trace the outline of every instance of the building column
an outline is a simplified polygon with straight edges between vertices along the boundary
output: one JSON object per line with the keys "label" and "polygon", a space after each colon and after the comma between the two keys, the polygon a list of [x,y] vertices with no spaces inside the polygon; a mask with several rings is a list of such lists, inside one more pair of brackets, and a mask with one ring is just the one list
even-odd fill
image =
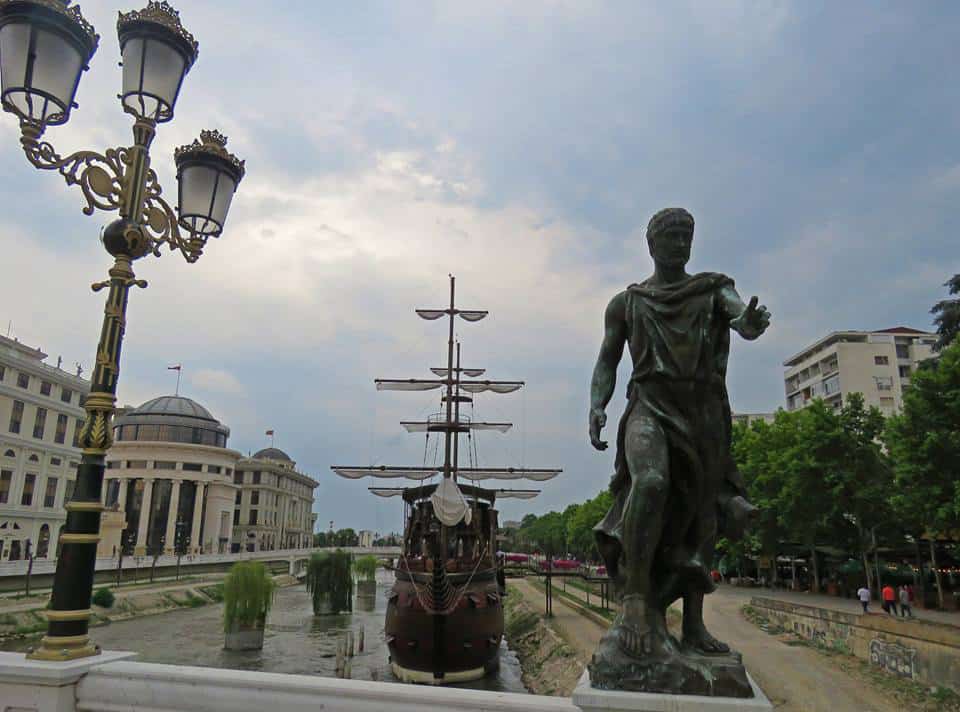
{"label": "building column", "polygon": [[135,546],[135,552],[142,554],[146,554],[147,539],[154,482],[154,478],[144,478],[144,486],[138,526],[138,531]]}
{"label": "building column", "polygon": [[175,529],[179,507],[179,500],[181,481],[175,479],[172,482],[166,527],[165,538],[165,552],[174,550]]}
{"label": "building column", "polygon": [[203,493],[205,485],[199,481],[195,482],[195,497],[193,513],[193,518],[190,535],[191,539],[191,546],[196,553],[202,553],[202,543],[200,539],[201,518],[203,507]]}
{"label": "building column", "polygon": [[119,482],[120,482],[117,502],[119,511],[124,512],[124,522],[126,519],[126,503],[127,489],[129,481],[129,478],[120,478]]}

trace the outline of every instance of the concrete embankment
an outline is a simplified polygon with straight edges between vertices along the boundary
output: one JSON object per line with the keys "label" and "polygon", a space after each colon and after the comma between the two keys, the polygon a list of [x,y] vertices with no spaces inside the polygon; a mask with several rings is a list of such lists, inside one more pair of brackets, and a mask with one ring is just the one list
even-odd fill
{"label": "concrete embankment", "polygon": [[[91,621],[92,626],[106,625],[111,622],[158,614],[178,609],[199,607],[222,601],[222,584],[215,581],[201,581],[194,584],[176,587],[159,587],[140,590],[115,591],[115,603],[110,609],[92,604],[93,615]],[[38,601],[34,607],[26,608],[11,601],[13,610],[5,611],[0,607],[0,643],[32,637],[44,632],[47,627],[45,601]],[[278,586],[285,586],[297,583],[296,579],[283,574],[274,578]]]}
{"label": "concrete embankment", "polygon": [[960,692],[960,627],[924,621],[900,619],[881,613],[863,615],[762,597],[752,597],[750,607],[767,618],[776,622],[780,627],[820,646],[847,652],[896,676],[930,685],[949,687]]}

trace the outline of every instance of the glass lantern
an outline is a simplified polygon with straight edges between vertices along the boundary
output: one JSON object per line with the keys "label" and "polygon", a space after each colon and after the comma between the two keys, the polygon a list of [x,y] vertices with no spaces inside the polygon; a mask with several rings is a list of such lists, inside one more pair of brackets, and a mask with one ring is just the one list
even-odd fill
{"label": "glass lantern", "polygon": [[121,100],[125,110],[138,118],[161,123],[173,119],[175,105],[184,77],[197,59],[198,43],[180,22],[179,15],[167,2],[149,2],[145,9],[120,14],[117,25],[122,61],[123,72]]}
{"label": "glass lantern", "polygon": [[73,107],[80,77],[97,48],[99,39],[93,27],[82,16],[78,7],[72,6],[65,0],[11,0],[0,4],[0,74],[2,78],[0,97],[4,109],[17,115],[22,122],[42,128],[66,123]]}
{"label": "glass lantern", "polygon": [[245,172],[245,163],[226,150],[227,138],[217,131],[202,131],[200,140],[179,148],[175,152],[179,193],[179,225],[190,233],[203,239],[219,236],[222,232],[234,193]]}

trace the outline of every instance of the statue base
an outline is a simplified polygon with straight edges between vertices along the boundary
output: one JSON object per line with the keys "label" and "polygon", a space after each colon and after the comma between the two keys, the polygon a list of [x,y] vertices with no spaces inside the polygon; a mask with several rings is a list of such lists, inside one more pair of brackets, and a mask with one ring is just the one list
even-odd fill
{"label": "statue base", "polygon": [[732,651],[726,654],[710,655],[687,652],[661,657],[650,656],[638,658],[628,655],[620,649],[614,636],[608,632],[601,641],[588,666],[590,682],[594,689],[679,695],[749,699],[755,695],[739,654]]}
{"label": "statue base", "polygon": [[763,692],[744,670],[744,676],[753,694],[749,698],[651,692],[639,692],[620,689],[601,689],[591,686],[590,673],[585,671],[573,694],[572,700],[575,706],[586,712],[771,712],[774,708]]}

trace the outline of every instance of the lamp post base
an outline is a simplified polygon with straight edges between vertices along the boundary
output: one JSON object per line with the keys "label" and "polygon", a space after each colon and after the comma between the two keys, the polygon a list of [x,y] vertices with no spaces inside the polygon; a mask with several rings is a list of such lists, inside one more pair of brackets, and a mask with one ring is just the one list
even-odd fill
{"label": "lamp post base", "polygon": [[68,636],[48,636],[43,636],[39,647],[31,651],[26,655],[27,659],[50,661],[66,661],[99,655],[101,651],[100,647],[91,643],[88,635]]}

